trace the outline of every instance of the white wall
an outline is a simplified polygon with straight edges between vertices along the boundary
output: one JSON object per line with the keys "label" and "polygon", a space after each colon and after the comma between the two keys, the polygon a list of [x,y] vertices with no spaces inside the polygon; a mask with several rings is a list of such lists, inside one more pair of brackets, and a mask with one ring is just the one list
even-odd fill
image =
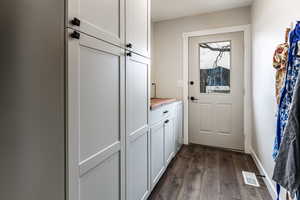
{"label": "white wall", "polygon": [[169,97],[182,98],[182,88],[180,87],[180,80],[182,80],[182,35],[184,32],[188,32],[209,29],[219,28],[229,26],[234,26],[250,24],[251,18],[251,11],[250,7],[243,7],[224,11],[201,15],[181,18],[170,20],[155,22],[153,26],[154,40],[154,45],[152,61],[153,62],[152,69],[153,67],[152,80],[156,80],[157,86],[157,97]]}
{"label": "white wall", "polygon": [[274,164],[272,157],[272,151],[275,132],[275,116],[276,108],[274,82],[275,71],[272,67],[272,56],[276,46],[284,41],[285,30],[290,24],[290,23],[300,19],[300,11],[299,13],[300,4],[300,0],[288,0],[284,1],[280,0],[255,0],[252,10],[252,33],[253,41],[252,45],[253,51],[252,60],[253,70],[252,68],[253,86],[252,84],[253,92],[253,130],[252,145],[255,153],[269,176],[272,177],[272,175]]}

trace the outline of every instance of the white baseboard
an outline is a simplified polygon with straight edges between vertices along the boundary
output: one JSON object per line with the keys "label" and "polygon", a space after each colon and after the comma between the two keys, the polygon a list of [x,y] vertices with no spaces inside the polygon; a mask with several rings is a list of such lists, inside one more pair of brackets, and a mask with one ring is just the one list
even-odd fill
{"label": "white baseboard", "polygon": [[[267,173],[258,157],[252,147],[250,147],[250,152],[253,159],[255,163],[258,168],[260,173],[263,175],[265,175],[265,178],[263,179],[267,187],[269,192],[273,198],[274,199],[276,199],[277,195],[276,189],[274,183],[270,177]],[[282,191],[280,197],[281,195],[280,200],[283,200],[284,198],[284,191]]]}

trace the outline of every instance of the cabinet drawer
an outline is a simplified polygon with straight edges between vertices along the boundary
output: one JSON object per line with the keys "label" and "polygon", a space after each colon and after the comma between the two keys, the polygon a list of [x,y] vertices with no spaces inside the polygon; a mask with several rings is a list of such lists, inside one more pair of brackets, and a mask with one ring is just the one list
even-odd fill
{"label": "cabinet drawer", "polygon": [[160,121],[165,119],[166,118],[172,118],[176,116],[176,107],[177,103],[170,103],[172,104],[165,105],[159,108],[157,108],[153,110],[151,110],[150,115],[150,124],[154,124]]}
{"label": "cabinet drawer", "polygon": [[162,120],[167,117],[168,117],[168,115],[169,111],[165,109],[165,106],[163,106],[163,107],[155,109],[156,110],[151,110],[150,115],[150,124],[154,124]]}
{"label": "cabinet drawer", "polygon": [[167,113],[169,118],[173,118],[176,117],[176,107],[177,103],[172,103],[167,105],[166,105],[162,107],[164,110],[165,111],[169,112]]}

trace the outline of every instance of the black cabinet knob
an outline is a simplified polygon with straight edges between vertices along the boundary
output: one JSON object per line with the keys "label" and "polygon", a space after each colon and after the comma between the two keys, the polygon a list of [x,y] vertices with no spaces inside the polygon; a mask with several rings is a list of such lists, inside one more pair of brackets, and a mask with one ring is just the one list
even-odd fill
{"label": "black cabinet knob", "polygon": [[190,85],[194,85],[194,81],[190,81]]}
{"label": "black cabinet knob", "polygon": [[127,52],[126,55],[127,56],[131,57],[132,55],[132,53],[131,52]]}
{"label": "black cabinet knob", "polygon": [[71,24],[75,26],[80,26],[80,22],[81,23],[79,19],[75,17],[71,20]]}
{"label": "black cabinet knob", "polygon": [[127,43],[129,44],[126,44],[127,49],[128,48],[132,48],[132,44],[131,43]]}
{"label": "black cabinet knob", "polygon": [[170,120],[167,120],[163,123],[167,124],[169,121]]}
{"label": "black cabinet knob", "polygon": [[80,39],[80,33],[76,31],[74,31],[69,35],[73,38],[76,39]]}
{"label": "black cabinet knob", "polygon": [[167,110],[163,112],[163,114],[167,114],[169,112]]}

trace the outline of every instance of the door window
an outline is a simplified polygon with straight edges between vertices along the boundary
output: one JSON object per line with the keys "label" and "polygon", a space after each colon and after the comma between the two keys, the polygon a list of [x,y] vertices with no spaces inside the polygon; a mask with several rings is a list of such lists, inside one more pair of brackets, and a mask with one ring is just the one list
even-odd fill
{"label": "door window", "polygon": [[200,74],[200,93],[221,93],[225,94],[230,93],[230,80],[231,58],[231,41],[224,41],[220,42],[199,43],[199,56],[200,62],[199,60]]}

